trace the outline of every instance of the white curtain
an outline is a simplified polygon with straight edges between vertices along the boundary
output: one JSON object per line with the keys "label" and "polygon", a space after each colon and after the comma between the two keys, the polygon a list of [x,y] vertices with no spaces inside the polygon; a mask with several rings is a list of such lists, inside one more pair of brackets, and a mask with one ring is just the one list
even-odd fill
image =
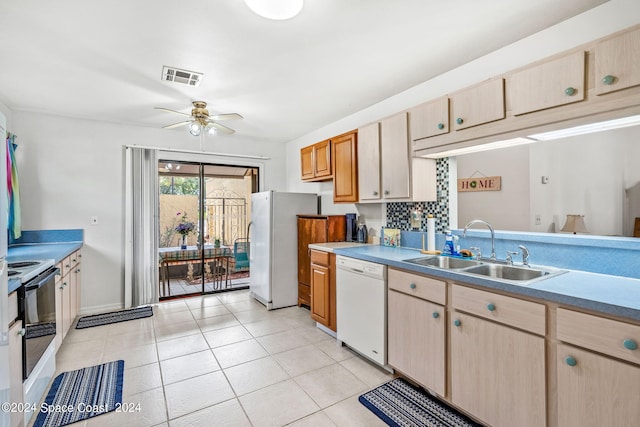
{"label": "white curtain", "polygon": [[157,172],[158,154],[156,149],[125,147],[126,176],[125,183],[125,267],[125,308],[134,307],[158,302],[159,294],[158,283],[158,207],[159,193]]}

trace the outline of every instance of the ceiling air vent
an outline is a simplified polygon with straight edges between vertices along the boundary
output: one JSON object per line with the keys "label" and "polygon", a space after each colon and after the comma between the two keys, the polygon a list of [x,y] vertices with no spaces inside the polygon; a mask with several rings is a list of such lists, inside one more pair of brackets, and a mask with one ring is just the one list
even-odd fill
{"label": "ceiling air vent", "polygon": [[174,67],[163,66],[162,79],[164,81],[170,81],[184,84],[195,87],[199,86],[199,85],[204,74],[200,73],[186,70],[179,69]]}

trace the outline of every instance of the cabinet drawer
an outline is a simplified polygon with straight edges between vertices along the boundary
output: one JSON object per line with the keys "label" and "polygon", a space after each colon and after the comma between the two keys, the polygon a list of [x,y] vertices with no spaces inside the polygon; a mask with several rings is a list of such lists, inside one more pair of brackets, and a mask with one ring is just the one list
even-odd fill
{"label": "cabinet drawer", "polygon": [[640,364],[640,348],[631,350],[635,347],[640,347],[640,326],[564,309],[557,309],[557,339],[625,360]]}
{"label": "cabinet drawer", "polygon": [[8,302],[8,321],[10,325],[18,316],[18,292],[13,292],[9,295]]}
{"label": "cabinet drawer", "polygon": [[537,334],[544,335],[546,330],[546,307],[542,304],[521,300],[517,298],[501,295],[457,285],[453,285],[452,290],[452,304],[454,309],[466,312],[511,326],[532,332]]}
{"label": "cabinet drawer", "polygon": [[388,288],[410,295],[437,303],[442,305],[446,304],[446,289],[444,281],[393,269],[388,269]]}
{"label": "cabinet drawer", "polygon": [[329,262],[330,254],[327,252],[315,250],[311,250],[311,255],[310,259],[312,264],[316,264],[329,267]]}

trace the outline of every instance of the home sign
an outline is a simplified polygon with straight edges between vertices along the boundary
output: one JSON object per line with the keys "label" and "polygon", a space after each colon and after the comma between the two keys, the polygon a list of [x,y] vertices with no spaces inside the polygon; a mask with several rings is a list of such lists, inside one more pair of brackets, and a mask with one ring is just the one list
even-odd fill
{"label": "home sign", "polygon": [[492,191],[501,191],[501,176],[493,176],[491,177],[480,177],[464,178],[458,179],[458,184],[457,186],[458,192],[469,192]]}

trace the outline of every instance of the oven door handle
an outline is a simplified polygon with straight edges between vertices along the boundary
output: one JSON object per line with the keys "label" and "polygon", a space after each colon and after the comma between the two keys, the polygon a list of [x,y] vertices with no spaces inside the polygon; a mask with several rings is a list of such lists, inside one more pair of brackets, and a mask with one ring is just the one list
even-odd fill
{"label": "oven door handle", "polygon": [[56,267],[43,277],[38,280],[38,282],[25,287],[25,290],[28,291],[36,289],[42,286],[50,280],[52,276],[54,276],[58,274],[60,274],[60,268]]}

